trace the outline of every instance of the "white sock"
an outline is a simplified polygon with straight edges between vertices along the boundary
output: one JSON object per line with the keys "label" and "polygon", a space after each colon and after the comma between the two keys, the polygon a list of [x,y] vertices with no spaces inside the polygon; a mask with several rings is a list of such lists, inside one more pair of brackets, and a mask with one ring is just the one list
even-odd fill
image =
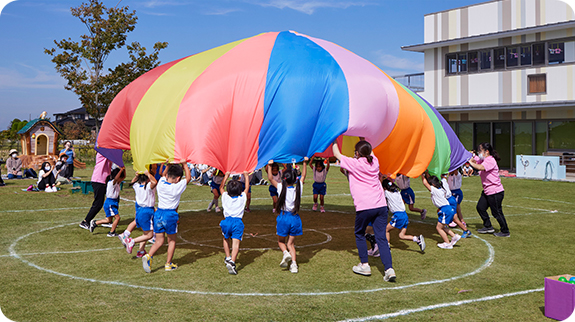
{"label": "white sock", "polygon": [[129,237],[131,234],[131,232],[126,230],[126,231],[123,232],[123,234],[127,237]]}
{"label": "white sock", "polygon": [[419,243],[419,238],[416,236],[414,236],[413,239],[413,241],[417,243],[418,241]]}

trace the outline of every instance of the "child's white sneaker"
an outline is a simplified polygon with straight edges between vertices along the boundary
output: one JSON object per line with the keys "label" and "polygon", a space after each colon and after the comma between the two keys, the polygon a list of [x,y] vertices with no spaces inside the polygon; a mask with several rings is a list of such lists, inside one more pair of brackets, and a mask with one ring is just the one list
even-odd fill
{"label": "child's white sneaker", "polygon": [[217,206],[216,205],[215,212],[219,213],[220,211],[221,213],[221,208]]}
{"label": "child's white sneaker", "polygon": [[287,251],[284,251],[282,261],[280,263],[280,267],[288,267],[288,262],[292,260],[291,254]]}
{"label": "child's white sneaker", "polygon": [[452,237],[450,244],[452,246],[454,246],[457,242],[458,241],[461,239],[461,236],[457,234],[456,235]]}
{"label": "child's white sneaker", "polygon": [[436,245],[440,248],[445,249],[453,249],[453,246],[449,243],[445,243],[445,242],[443,243],[439,243]]}
{"label": "child's white sneaker", "polygon": [[290,266],[290,269],[289,269],[291,273],[298,273],[298,264],[297,266],[296,262],[292,262]]}
{"label": "child's white sneaker", "polygon": [[370,276],[371,274],[371,269],[368,263],[364,264],[360,263],[359,264],[355,266],[354,265],[352,269],[354,273],[366,276]]}

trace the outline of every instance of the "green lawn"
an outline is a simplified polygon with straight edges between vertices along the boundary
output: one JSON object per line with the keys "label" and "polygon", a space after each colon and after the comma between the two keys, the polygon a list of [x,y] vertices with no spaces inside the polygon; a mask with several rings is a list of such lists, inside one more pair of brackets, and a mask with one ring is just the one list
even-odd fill
{"label": "green lawn", "polygon": [[[428,217],[423,223],[416,214],[410,214],[409,234],[425,235],[428,249],[423,255],[415,243],[398,239],[396,232],[392,232],[391,243],[397,283],[383,282],[383,267],[379,258],[370,258],[372,277],[355,275],[350,268],[359,262],[353,233],[354,209],[346,180],[335,166],[329,174],[325,214],[311,211],[311,173],[304,189],[302,217],[304,234],[297,238],[299,273],[293,274],[278,265],[282,257],[275,234],[275,221],[267,186],[253,186],[252,212],[244,215],[245,233],[237,263],[239,275],[229,275],[225,267],[219,223],[222,214],[204,211],[212,197],[209,188],[189,185],[180,204],[179,238],[174,260],[180,268],[173,272],[164,272],[165,247],[155,256],[151,274],[146,274],[141,267],[141,260],[127,254],[117,238],[106,238],[107,228],[97,228],[94,234],[78,227],[91,205],[93,195],[72,194],[68,186],[57,193],[22,192],[33,180],[7,181],[8,186],[0,188],[0,272],[0,308],[7,317],[16,321],[105,321],[154,320],[301,321],[358,319],[389,314],[396,320],[497,320],[544,321],[544,277],[562,274],[575,274],[575,250],[573,243],[575,220],[575,183],[533,181],[508,178],[501,179],[505,188],[504,210],[511,232],[510,238],[474,234],[482,224],[474,208],[482,187],[478,177],[463,179],[464,200],[462,204],[464,219],[474,233],[473,238],[461,240],[453,250],[442,250],[435,245],[441,240],[435,229],[436,215],[427,192],[419,179],[412,179],[412,187],[416,194],[416,206],[430,209]],[[134,190],[125,187],[121,194],[120,213],[122,218],[119,232],[134,218]],[[531,290],[532,292],[491,300],[487,297]],[[75,172],[89,181],[91,168]],[[407,315],[397,316],[392,314],[403,310]],[[103,210],[96,218],[104,217]]]}

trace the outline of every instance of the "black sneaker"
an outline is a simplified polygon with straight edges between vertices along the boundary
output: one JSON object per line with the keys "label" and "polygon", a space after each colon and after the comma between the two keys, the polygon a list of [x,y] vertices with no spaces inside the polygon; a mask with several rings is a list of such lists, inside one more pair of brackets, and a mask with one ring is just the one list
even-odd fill
{"label": "black sneaker", "polygon": [[93,232],[94,230],[97,226],[97,225],[95,220],[91,220],[89,227],[90,232],[94,233]]}
{"label": "black sneaker", "polygon": [[107,235],[107,237],[117,237],[120,235],[115,232],[109,232]]}
{"label": "black sneaker", "polygon": [[365,234],[366,239],[371,245],[371,249],[375,249],[374,248],[376,244],[375,236],[372,234]]}
{"label": "black sneaker", "polygon": [[228,270],[229,274],[233,275],[237,275],[236,266],[234,262],[230,260],[226,260],[226,266]]}
{"label": "black sneaker", "polygon": [[497,233],[492,234],[497,237],[510,237],[510,233],[497,232]]}
{"label": "black sneaker", "polygon": [[478,233],[483,234],[494,233],[495,231],[493,227],[483,227],[485,228],[481,228],[477,230]]}
{"label": "black sneaker", "polygon": [[80,227],[84,229],[89,230],[90,228],[87,222],[83,221],[79,224],[79,228]]}

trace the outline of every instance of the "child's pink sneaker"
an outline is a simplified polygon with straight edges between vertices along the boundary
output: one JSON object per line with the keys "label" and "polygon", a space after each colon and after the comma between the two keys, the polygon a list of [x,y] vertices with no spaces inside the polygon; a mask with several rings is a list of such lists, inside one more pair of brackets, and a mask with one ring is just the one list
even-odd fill
{"label": "child's pink sneaker", "polygon": [[313,211],[317,211],[317,208],[318,204],[316,203],[315,202],[312,208]]}
{"label": "child's pink sneaker", "polygon": [[457,227],[457,224],[456,223],[452,221],[448,226],[451,228]]}
{"label": "child's pink sneaker", "polygon": [[143,251],[138,251],[136,257],[139,258],[140,258],[146,255],[147,254],[145,250]]}
{"label": "child's pink sneaker", "polygon": [[127,253],[130,254],[132,253],[133,247],[135,243],[133,239],[131,238],[126,238],[125,242],[126,248]]}
{"label": "child's pink sneaker", "polygon": [[324,206],[320,206],[320,211],[321,213],[325,213],[325,211]]}

